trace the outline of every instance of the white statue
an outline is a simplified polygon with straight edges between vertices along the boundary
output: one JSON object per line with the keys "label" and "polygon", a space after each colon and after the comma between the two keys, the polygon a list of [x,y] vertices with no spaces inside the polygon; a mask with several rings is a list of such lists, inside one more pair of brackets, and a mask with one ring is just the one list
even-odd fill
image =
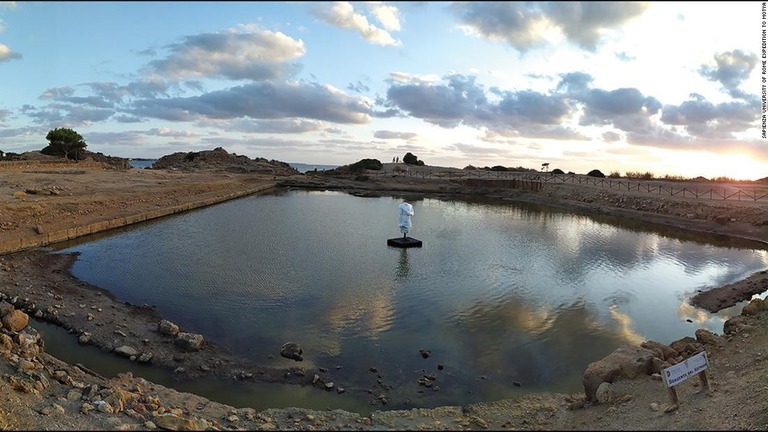
{"label": "white statue", "polygon": [[412,227],[411,218],[414,215],[413,206],[405,201],[399,205],[399,228],[403,234],[403,238],[406,238],[408,233]]}

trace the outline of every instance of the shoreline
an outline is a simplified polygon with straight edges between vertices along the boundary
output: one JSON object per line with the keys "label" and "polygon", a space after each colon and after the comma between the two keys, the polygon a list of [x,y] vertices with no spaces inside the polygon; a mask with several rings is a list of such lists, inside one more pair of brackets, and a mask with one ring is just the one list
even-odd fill
{"label": "shoreline", "polygon": [[[196,353],[179,353],[167,337],[157,332],[157,323],[161,318],[147,305],[138,306],[116,301],[107,289],[91,286],[73,277],[69,271],[74,257],[45,258],[46,252],[42,250],[27,250],[0,256],[0,272],[7,288],[3,294],[7,301],[18,297],[13,306],[30,311],[32,316],[38,315],[79,335],[90,332],[90,341],[105,350],[113,350],[117,332],[119,341],[142,347],[152,347],[152,362],[162,367],[175,367],[180,377],[186,379],[207,375],[230,377],[237,370],[236,380],[253,380],[313,386],[313,374],[318,373],[323,381],[328,379],[323,371],[309,371],[293,368],[278,370],[244,364],[213,342]],[[489,199],[525,202],[559,208],[566,211],[633,219],[668,227],[674,230],[686,230],[759,242],[762,246],[768,243],[755,237],[755,232],[766,232],[764,226],[753,229],[739,223],[720,224],[712,221],[690,220],[602,206],[559,197],[556,192],[530,193],[512,190],[466,191],[458,192],[456,187],[448,182],[438,182],[400,185],[388,189],[386,184],[332,180],[316,186],[343,191],[355,195],[407,195],[451,197],[469,193],[473,196],[484,196]],[[764,270],[734,284],[705,291],[715,300],[702,297],[697,307],[728,307],[727,303],[748,300],[756,289],[768,288]],[[400,420],[384,420],[403,417],[408,411],[377,411],[370,418],[348,413],[337,415],[345,422],[338,425],[364,430],[374,418],[382,425],[397,429]],[[573,395],[538,394],[516,401],[501,401],[497,403],[509,410],[520,404],[519,417],[525,418],[531,400],[538,400],[537,409],[555,410],[566,399],[577,400]],[[466,416],[465,412],[455,412],[456,406],[415,410],[426,417]],[[305,177],[292,176],[259,190],[298,187],[298,181],[307,181]],[[285,414],[295,412],[303,418],[315,416],[310,409],[268,410]],[[466,427],[481,429],[483,423],[469,419]],[[360,389],[360,397],[370,396],[370,392]],[[423,418],[411,412],[409,416],[423,422]],[[531,420],[528,424],[532,429],[536,423]],[[412,422],[402,428],[413,428]],[[37,283],[38,289],[28,289]],[[126,381],[125,376],[114,379]]]}

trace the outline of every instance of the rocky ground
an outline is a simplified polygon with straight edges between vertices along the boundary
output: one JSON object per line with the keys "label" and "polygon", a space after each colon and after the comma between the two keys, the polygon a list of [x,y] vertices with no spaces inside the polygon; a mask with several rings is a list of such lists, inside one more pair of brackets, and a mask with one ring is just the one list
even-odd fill
{"label": "rocky ground", "polygon": [[[243,380],[282,382],[323,387],[324,372],[297,368],[277,370],[244,363],[216,345],[215,341],[201,341],[164,321],[150,305],[132,305],[116,301],[106,290],[77,281],[68,272],[73,257],[32,249],[0,256],[0,317],[3,325],[0,342],[0,429],[27,430],[243,429],[352,430],[469,430],[535,429],[554,430],[765,429],[768,425],[768,388],[763,384],[768,368],[768,313],[759,299],[726,324],[722,336],[698,332],[696,340],[683,340],[671,346],[626,347],[632,358],[616,354],[612,359],[595,359],[595,366],[585,372],[585,394],[540,394],[492,403],[402,411],[377,411],[366,417],[347,412],[294,409],[257,411],[249,408],[234,408],[124,374],[107,380],[83,366],[65,364],[45,353],[43,340],[25,322],[31,315],[67,328],[81,343],[161,367],[172,368],[181,380],[213,374]],[[580,184],[548,184],[537,192],[502,189],[470,189],[455,181],[407,176],[385,163],[385,175],[370,175],[363,179],[281,174],[253,171],[234,173],[223,170],[116,170],[95,164],[47,165],[14,164],[0,168],[0,201],[0,242],[127,216],[169,206],[199,202],[201,198],[230,197],[233,191],[257,190],[271,186],[338,189],[361,195],[392,193],[439,196],[476,195],[552,205],[579,212],[609,215],[655,223],[672,228],[712,233],[759,241],[768,239],[766,204],[745,201],[723,202],[659,196],[638,191],[617,191]],[[711,359],[708,371],[711,393],[694,377],[677,386],[680,406],[672,410],[667,392],[654,373],[703,348]],[[744,281],[705,293],[696,305],[717,311],[729,304],[748,299],[768,284],[764,271]]]}

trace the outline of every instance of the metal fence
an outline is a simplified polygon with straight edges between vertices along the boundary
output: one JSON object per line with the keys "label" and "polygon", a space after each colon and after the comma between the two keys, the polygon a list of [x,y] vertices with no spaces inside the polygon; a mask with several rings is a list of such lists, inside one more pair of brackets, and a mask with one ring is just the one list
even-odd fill
{"label": "metal fence", "polygon": [[[709,185],[698,183],[682,182],[680,186],[673,185],[672,181],[656,180],[637,180],[593,177],[584,175],[504,171],[475,170],[434,172],[415,169],[407,169],[399,171],[370,171],[376,175],[396,175],[420,178],[443,179],[461,181],[471,187],[499,187],[534,190],[541,190],[540,185],[564,183],[582,184],[621,191],[635,191],[675,197],[716,200],[761,201],[768,201],[768,185],[746,185],[742,187],[721,184]],[[472,179],[503,180],[509,182],[477,182]]]}

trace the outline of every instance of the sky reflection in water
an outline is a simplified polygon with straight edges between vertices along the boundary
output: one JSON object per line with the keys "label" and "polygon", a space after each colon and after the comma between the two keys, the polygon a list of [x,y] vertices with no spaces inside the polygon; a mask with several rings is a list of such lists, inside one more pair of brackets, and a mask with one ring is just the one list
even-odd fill
{"label": "sky reflection in water", "polygon": [[[395,385],[393,401],[409,399],[411,406],[430,406],[498,399],[529,391],[581,392],[581,376],[586,366],[623,344],[652,339],[666,344],[703,327],[721,333],[722,322],[738,310],[709,314],[685,303],[696,290],[730,283],[768,267],[766,252],[723,240],[699,237],[675,238],[637,223],[582,216],[528,205],[431,199],[414,200],[413,236],[425,242],[422,248],[403,250],[386,246],[386,239],[400,235],[397,226],[398,197],[360,198],[336,192],[293,191],[271,196],[250,197],[128,229],[62,250],[81,254],[72,271],[79,278],[112,291],[120,300],[157,305],[159,313],[189,331],[197,332],[263,364],[285,367],[297,365],[276,355],[284,341],[300,342],[307,359],[299,366],[330,368],[339,381],[366,388],[377,378],[368,369],[375,365],[386,383]],[[424,371],[437,374],[441,392],[419,393],[418,379]],[[422,359],[419,349],[432,349],[432,357]]]}

